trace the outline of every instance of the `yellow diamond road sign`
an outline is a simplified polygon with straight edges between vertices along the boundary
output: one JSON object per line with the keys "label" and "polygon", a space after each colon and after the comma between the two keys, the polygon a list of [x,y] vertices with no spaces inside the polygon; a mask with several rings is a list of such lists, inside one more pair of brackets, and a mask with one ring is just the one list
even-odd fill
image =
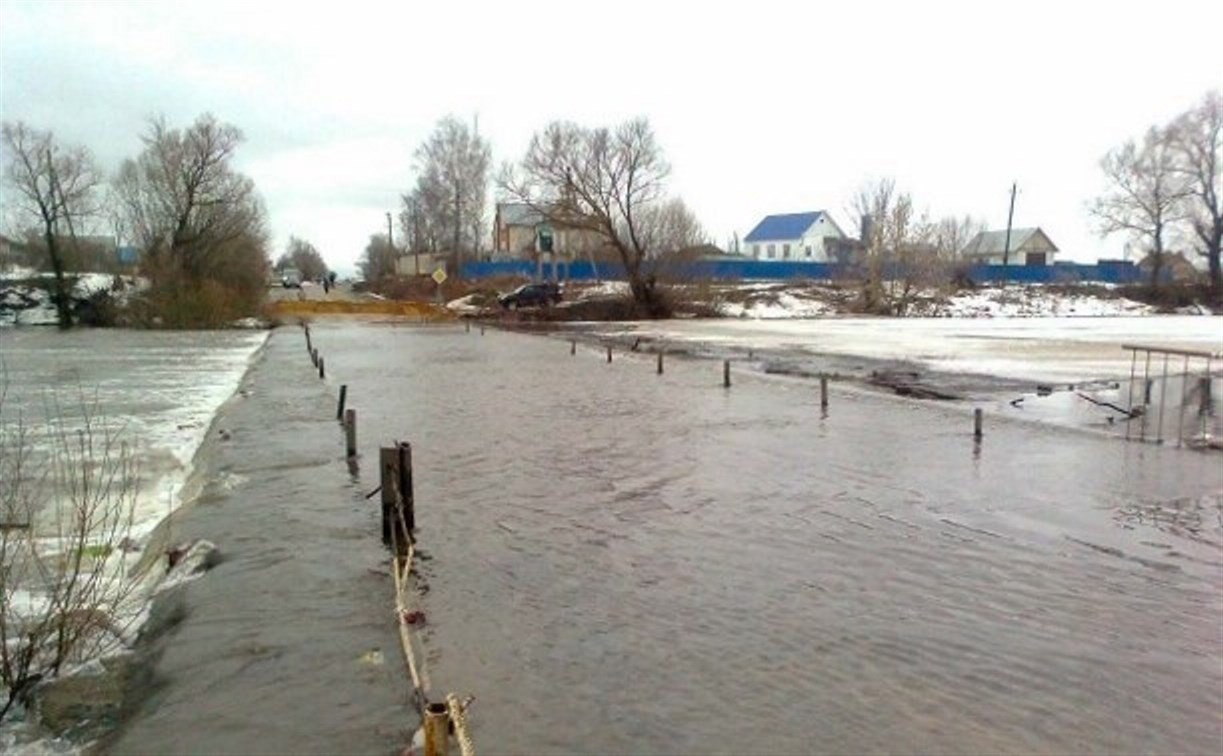
{"label": "yellow diamond road sign", "polygon": [[447,275],[443,269],[439,268],[432,273],[432,278],[439,286],[447,279]]}

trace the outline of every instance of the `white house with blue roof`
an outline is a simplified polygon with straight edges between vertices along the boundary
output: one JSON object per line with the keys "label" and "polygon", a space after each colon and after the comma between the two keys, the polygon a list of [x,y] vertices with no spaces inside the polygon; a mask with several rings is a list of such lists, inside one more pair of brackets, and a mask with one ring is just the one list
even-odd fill
{"label": "white house with blue roof", "polygon": [[744,240],[746,254],[754,259],[781,261],[832,262],[831,247],[825,240],[832,239],[846,239],[845,234],[824,210],[800,213],[768,215],[754,227]]}

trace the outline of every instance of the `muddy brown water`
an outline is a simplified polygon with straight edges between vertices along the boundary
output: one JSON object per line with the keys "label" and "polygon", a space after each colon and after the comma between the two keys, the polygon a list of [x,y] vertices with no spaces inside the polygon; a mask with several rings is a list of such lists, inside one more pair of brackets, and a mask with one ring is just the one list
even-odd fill
{"label": "muddy brown water", "polygon": [[[217,539],[230,560],[190,588],[188,619],[165,640],[158,693],[133,721],[115,751],[391,751],[410,717],[390,613],[388,578],[368,572],[379,560],[374,506],[360,497],[376,484],[376,448],[397,438],[413,443],[427,675],[434,691],[476,695],[472,718],[477,746],[487,753],[736,752],[1216,751],[1223,735],[1223,470],[1218,457],[1006,420],[989,421],[982,444],[973,444],[969,408],[925,404],[834,387],[829,415],[822,417],[811,380],[735,372],[732,389],[722,389],[720,363],[671,359],[658,377],[653,356],[606,355],[556,339],[491,330],[336,322],[314,324],[314,341],[327,360],[328,380],[313,376],[298,329],[277,330],[250,377],[255,393],[235,414],[234,445],[217,453],[232,489],[195,507],[183,527]],[[359,417],[360,470],[348,479],[333,400],[342,382]],[[374,646],[385,655],[384,667],[365,668],[355,659]]]}

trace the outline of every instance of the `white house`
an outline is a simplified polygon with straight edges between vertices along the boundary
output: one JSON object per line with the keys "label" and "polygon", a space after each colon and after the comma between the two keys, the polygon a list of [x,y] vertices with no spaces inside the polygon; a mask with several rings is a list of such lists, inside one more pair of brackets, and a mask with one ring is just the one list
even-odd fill
{"label": "white house", "polygon": [[1053,264],[1055,254],[1060,250],[1039,227],[1011,229],[1008,243],[1006,230],[983,231],[973,238],[964,249],[962,254],[966,261],[980,264],[1045,265]]}
{"label": "white house", "polygon": [[824,210],[804,213],[769,215],[759,222],[744,239],[746,255],[755,259],[781,261],[832,262],[831,247],[827,240],[846,239],[845,235]]}

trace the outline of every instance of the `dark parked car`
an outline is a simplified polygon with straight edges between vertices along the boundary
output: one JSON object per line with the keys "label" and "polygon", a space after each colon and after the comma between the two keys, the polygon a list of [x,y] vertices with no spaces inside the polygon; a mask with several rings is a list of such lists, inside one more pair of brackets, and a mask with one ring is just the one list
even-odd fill
{"label": "dark parked car", "polygon": [[545,282],[526,284],[508,293],[498,296],[498,302],[502,307],[512,310],[522,307],[555,304],[561,300],[561,293],[560,288],[556,283]]}

